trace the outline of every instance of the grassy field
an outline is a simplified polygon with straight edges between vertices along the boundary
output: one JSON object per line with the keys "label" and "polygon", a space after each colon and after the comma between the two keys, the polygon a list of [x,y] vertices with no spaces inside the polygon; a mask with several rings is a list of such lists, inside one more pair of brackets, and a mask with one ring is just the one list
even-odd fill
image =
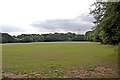
{"label": "grassy field", "polygon": [[3,44],[2,46],[3,50],[2,54],[3,62],[3,67],[2,65],[3,70],[3,74],[9,73],[20,74],[27,74],[27,77],[116,77],[117,75],[117,57],[118,59],[117,50],[117,46],[103,45],[99,44],[101,43],[87,42],[42,42],[40,43],[15,43]]}

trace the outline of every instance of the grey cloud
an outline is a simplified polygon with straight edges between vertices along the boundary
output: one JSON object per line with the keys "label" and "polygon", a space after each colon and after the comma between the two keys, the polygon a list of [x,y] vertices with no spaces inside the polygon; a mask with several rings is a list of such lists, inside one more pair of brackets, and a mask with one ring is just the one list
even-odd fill
{"label": "grey cloud", "polygon": [[0,32],[21,32],[25,30],[21,28],[20,27],[16,27],[11,25],[6,25],[0,24]]}
{"label": "grey cloud", "polygon": [[58,31],[60,29],[64,31],[69,31],[78,32],[80,29],[82,32],[92,28],[93,27],[92,20],[93,22],[93,18],[88,16],[80,16],[82,17],[78,17],[74,19],[62,19],[52,20],[48,20],[44,22],[39,22],[39,21],[32,24],[32,26],[39,29],[40,27],[50,31]]}
{"label": "grey cloud", "polygon": [[82,21],[88,22],[92,22],[96,19],[94,19],[93,16],[87,15],[81,15],[76,18],[80,19]]}

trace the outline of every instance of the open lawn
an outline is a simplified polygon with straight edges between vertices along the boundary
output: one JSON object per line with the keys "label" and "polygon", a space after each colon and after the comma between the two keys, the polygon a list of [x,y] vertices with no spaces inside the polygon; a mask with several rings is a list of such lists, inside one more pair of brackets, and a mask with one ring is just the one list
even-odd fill
{"label": "open lawn", "polygon": [[18,77],[70,77],[68,78],[73,77],[117,77],[117,67],[118,59],[117,46],[103,45],[99,43],[91,42],[38,42],[34,43],[16,43],[2,44],[2,50],[3,50],[2,54],[3,62],[2,66],[3,70],[3,76],[6,77],[10,77],[11,74],[14,77],[18,75]]}

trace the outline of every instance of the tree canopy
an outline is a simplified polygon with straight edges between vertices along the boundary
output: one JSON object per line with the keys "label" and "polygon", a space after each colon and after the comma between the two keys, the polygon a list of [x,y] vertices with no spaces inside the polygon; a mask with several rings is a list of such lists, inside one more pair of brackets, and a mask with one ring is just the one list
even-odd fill
{"label": "tree canopy", "polygon": [[2,34],[2,43],[18,42],[45,42],[60,41],[85,41],[84,36],[84,35],[77,34],[69,32],[67,33],[55,33],[51,34],[53,33],[45,34],[40,34],[42,35],[38,34],[23,34],[16,36],[12,36],[7,33],[1,33],[0,34]]}
{"label": "tree canopy", "polygon": [[120,41],[120,2],[97,2],[95,3],[91,6],[95,6],[95,8],[94,9],[90,11],[90,15],[91,14],[94,16],[95,20],[94,22],[96,26],[95,27],[93,30],[94,31],[86,32],[87,41],[88,40],[97,41],[101,41],[99,42],[106,44],[110,44],[114,45],[119,43]]}

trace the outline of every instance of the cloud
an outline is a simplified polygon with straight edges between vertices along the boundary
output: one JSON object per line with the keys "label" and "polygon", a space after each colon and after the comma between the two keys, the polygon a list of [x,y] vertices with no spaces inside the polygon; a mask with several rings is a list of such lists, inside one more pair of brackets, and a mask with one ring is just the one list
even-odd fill
{"label": "cloud", "polygon": [[52,32],[52,31],[55,32],[62,32],[60,31],[66,32],[70,31],[75,32],[77,33],[81,31],[82,32],[84,32],[92,28],[94,25],[92,22],[93,20],[93,18],[89,16],[85,16],[83,15],[76,18],[72,19],[60,19],[52,20],[48,20],[44,22],[40,22],[38,21],[33,23],[32,26],[39,29],[40,28],[42,28]]}
{"label": "cloud", "polygon": [[79,16],[76,18],[78,18],[83,22],[90,22],[90,23],[94,21],[95,19],[94,20],[93,16],[89,15],[83,15],[85,14]]}
{"label": "cloud", "polygon": [[27,25],[17,26],[5,24],[0,24],[0,32],[7,32],[11,34],[15,34],[26,33],[26,34],[33,33],[41,33],[39,34],[43,33],[41,34],[47,33],[62,32],[62,33],[71,32],[79,33],[84,34],[86,31],[91,29],[94,25],[92,22],[94,19],[90,16],[82,15],[75,18],[71,19],[55,19],[43,21],[44,22],[38,21],[31,23],[33,24]]}
{"label": "cloud", "polygon": [[0,24],[0,32],[21,32],[26,31],[22,28],[10,25]]}

